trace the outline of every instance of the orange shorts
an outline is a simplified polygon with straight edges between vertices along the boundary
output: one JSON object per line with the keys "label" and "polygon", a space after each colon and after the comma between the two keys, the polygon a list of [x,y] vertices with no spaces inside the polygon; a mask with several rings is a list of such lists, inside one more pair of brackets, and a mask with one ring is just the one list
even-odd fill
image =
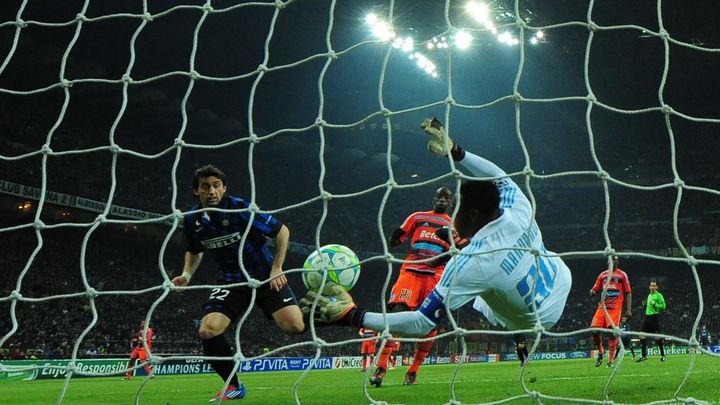
{"label": "orange shorts", "polygon": [[143,361],[147,360],[147,354],[144,348],[142,347],[136,347],[131,353],[130,358],[133,359],[139,358],[142,362]]}
{"label": "orange shorts", "polygon": [[438,282],[440,275],[420,275],[405,271],[401,271],[398,279],[392,289],[391,295],[388,304],[405,304],[410,310],[414,310],[420,307],[424,300],[430,293]]}
{"label": "orange shorts", "polygon": [[[599,307],[594,315],[592,320],[591,327],[606,328],[612,328],[610,321],[606,316],[604,311],[602,307]],[[607,308],[607,311],[615,326],[619,326],[621,317],[621,308]]]}
{"label": "orange shorts", "polygon": [[376,350],[376,340],[371,340],[373,341],[363,341],[361,345],[361,354],[374,354]]}

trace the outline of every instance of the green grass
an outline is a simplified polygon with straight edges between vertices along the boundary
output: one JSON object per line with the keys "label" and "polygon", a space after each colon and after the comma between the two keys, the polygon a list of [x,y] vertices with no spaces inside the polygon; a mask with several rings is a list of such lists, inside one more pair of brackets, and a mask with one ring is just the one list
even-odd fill
{"label": "green grass", "polygon": [[[246,373],[240,375],[248,389],[248,397],[235,403],[284,405],[295,403],[293,387],[298,382],[297,394],[301,404],[368,404],[371,400],[393,403],[419,405],[448,403],[451,398],[451,380],[456,369],[456,365],[434,365],[422,367],[417,386],[402,386],[406,368],[402,367],[389,371],[381,388],[367,387],[367,398],[363,384],[366,375],[356,369],[314,370],[298,383],[299,372]],[[205,403],[221,386],[221,380],[215,375],[161,376],[149,381],[140,392],[144,380],[140,378],[122,382],[121,377],[83,378],[72,379],[64,398],[63,404],[135,404],[135,397],[140,391],[139,404],[172,405]],[[625,403],[641,403],[672,399],[688,369],[690,356],[669,356],[667,362],[661,364],[656,356],[643,363],[634,363],[628,358],[619,368],[608,390],[609,400]],[[605,388],[612,370],[605,367],[595,368],[593,359],[578,360],[535,361],[528,365],[524,380],[528,388],[546,395],[603,400]],[[525,394],[520,382],[519,362],[503,362],[494,364],[477,363],[462,365],[457,374],[455,384],[455,398],[463,403],[479,403],[500,400]],[[56,404],[63,387],[64,380],[0,381],[0,403],[8,405],[27,404]],[[682,397],[692,397],[720,405],[720,358],[706,356],[697,356],[694,370],[687,384],[678,395]],[[535,403],[526,396],[513,402],[524,404]],[[543,399],[542,404],[562,403],[551,399]]]}

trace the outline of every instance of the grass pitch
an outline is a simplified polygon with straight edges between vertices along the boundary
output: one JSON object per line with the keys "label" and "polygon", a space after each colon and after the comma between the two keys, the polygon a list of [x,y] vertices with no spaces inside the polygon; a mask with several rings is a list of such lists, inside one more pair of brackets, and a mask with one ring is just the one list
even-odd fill
{"label": "grass pitch", "polygon": [[[313,370],[300,380],[301,372],[265,372],[239,374],[249,391],[246,399],[232,403],[278,405],[298,403],[311,405],[364,404],[381,401],[393,404],[446,404],[453,398],[451,381],[455,378],[454,399],[463,403],[482,403],[518,397],[513,403],[526,404],[535,403],[525,392],[521,383],[521,370],[518,362],[503,362],[492,364],[482,363],[464,364],[459,369],[454,365],[432,365],[421,368],[416,386],[402,386],[406,366],[389,371],[380,389],[366,384],[368,376],[357,369]],[[664,364],[656,356],[643,363],[635,363],[628,357],[617,369],[595,368],[593,359],[547,361],[534,361],[527,366],[523,380],[530,392],[535,391],[551,397],[542,399],[542,404],[577,403],[581,398],[601,401],[607,399],[619,403],[645,403],[673,398],[688,370],[691,359],[689,355],[670,356]],[[63,404],[93,405],[100,404],[134,404],[173,405],[206,403],[222,385],[220,379],[214,375],[160,376],[146,383],[141,377],[124,382],[120,376],[72,379],[62,400]],[[0,403],[9,405],[58,403],[65,380],[0,381]],[[679,397],[690,397],[720,405],[720,358],[704,355],[696,357],[694,369],[687,383],[678,393]],[[559,401],[555,397],[570,397],[570,401]],[[607,383],[614,370],[614,379]]]}

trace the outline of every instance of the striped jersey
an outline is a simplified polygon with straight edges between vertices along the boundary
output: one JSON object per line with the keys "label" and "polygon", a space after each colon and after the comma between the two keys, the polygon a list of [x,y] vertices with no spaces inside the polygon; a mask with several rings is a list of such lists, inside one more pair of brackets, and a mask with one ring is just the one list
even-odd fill
{"label": "striped jersey", "polygon": [[377,332],[371,329],[367,328],[361,328],[360,331],[361,336],[364,338],[369,338],[377,336]]}
{"label": "striped jersey", "polygon": [[400,270],[415,273],[432,275],[442,271],[447,260],[431,260],[423,262],[412,262],[432,258],[441,254],[449,249],[450,245],[437,236],[436,232],[439,228],[452,226],[452,218],[447,214],[442,214],[431,211],[425,211],[412,213],[403,223],[400,228],[405,232],[399,239],[401,243],[410,238],[411,242],[410,246],[410,250]]}
{"label": "striped jersey", "polygon": [[[246,270],[251,277],[260,280],[266,280],[269,276],[274,257],[266,243],[266,237],[275,238],[283,225],[273,215],[256,212],[250,224],[250,211],[236,212],[206,211],[204,212],[189,212],[184,219],[184,231],[187,242],[187,251],[196,254],[209,250],[216,260],[221,279],[228,282],[239,282],[246,281],[240,267],[240,257]],[[216,208],[227,210],[245,209],[249,207],[249,203],[240,198],[229,196],[224,196],[219,203]],[[250,227],[245,243],[240,250],[240,242],[245,230]],[[195,211],[202,208],[196,205],[190,211]]]}
{"label": "striped jersey", "polygon": [[[151,348],[152,341],[154,337],[154,332],[152,328],[148,326],[146,340],[147,348],[151,350],[152,346]],[[143,342],[145,334],[144,333],[144,328],[142,328],[138,331],[137,338],[137,339],[134,346],[143,348]]]}
{"label": "striped jersey", "polygon": [[[608,309],[622,309],[624,299],[624,295],[631,292],[631,286],[627,274],[617,267],[616,269],[603,271],[598,277],[592,289],[594,292],[599,294],[605,288],[608,277],[610,277],[610,282],[606,289],[605,302],[605,307]],[[598,304],[598,308],[602,308],[602,299]]]}

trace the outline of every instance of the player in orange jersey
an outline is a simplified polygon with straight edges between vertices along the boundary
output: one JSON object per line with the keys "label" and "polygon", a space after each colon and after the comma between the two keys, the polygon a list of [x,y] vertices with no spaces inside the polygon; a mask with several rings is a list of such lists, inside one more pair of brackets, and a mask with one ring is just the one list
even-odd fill
{"label": "player in orange jersey", "polygon": [[[143,342],[144,340],[148,350],[151,350],[152,342],[154,338],[154,332],[152,328],[148,326],[147,330],[147,334],[145,334],[145,320],[141,320],[137,337],[131,339],[131,344],[134,347],[129,359],[127,367],[128,368],[125,379],[130,380],[135,371],[131,369],[135,364],[136,360],[140,360],[140,362],[145,362],[148,358]],[[150,378],[154,378],[154,375],[149,364],[145,364],[144,368]]]}
{"label": "player in orange jersey", "polygon": [[[605,270],[601,272],[590,292],[591,297],[605,290],[604,302],[607,315],[603,307],[603,302],[602,298],[592,320],[591,327],[598,328],[612,328],[620,325],[621,316],[624,298],[626,298],[625,317],[630,318],[632,314],[631,310],[632,306],[632,298],[630,282],[626,273],[618,267],[619,263],[618,255],[612,257],[613,268],[609,270]],[[599,367],[602,363],[604,355],[603,341],[600,332],[592,332],[592,338],[596,345],[598,350],[595,366]],[[614,335],[608,339],[609,353],[607,367],[613,367],[617,344],[617,337]]]}
{"label": "player in orange jersey", "polygon": [[[436,190],[433,200],[433,211],[414,212],[392,234],[387,243],[392,247],[398,246],[410,238],[410,250],[400,270],[399,276],[392,290],[388,304],[389,312],[398,312],[416,310],[436,285],[450,257],[435,258],[450,248],[449,237],[455,238],[455,244],[460,248],[467,244],[467,240],[458,239],[452,229],[452,219],[448,212],[453,203],[453,196],[450,188],[442,187]],[[405,376],[404,386],[416,384],[417,373],[420,366],[429,353],[434,341],[430,340],[417,343],[413,361]],[[379,388],[388,368],[388,361],[394,348],[398,348],[397,342],[389,341],[385,345],[378,362],[378,367],[369,382]],[[432,338],[438,334],[434,328],[425,338]]]}
{"label": "player in orange jersey", "polygon": [[360,328],[359,333],[360,337],[368,339],[363,341],[361,345],[362,367],[363,372],[367,371],[368,364],[371,365],[374,359],[374,355],[376,350],[377,337],[377,332],[371,329],[364,328]]}

